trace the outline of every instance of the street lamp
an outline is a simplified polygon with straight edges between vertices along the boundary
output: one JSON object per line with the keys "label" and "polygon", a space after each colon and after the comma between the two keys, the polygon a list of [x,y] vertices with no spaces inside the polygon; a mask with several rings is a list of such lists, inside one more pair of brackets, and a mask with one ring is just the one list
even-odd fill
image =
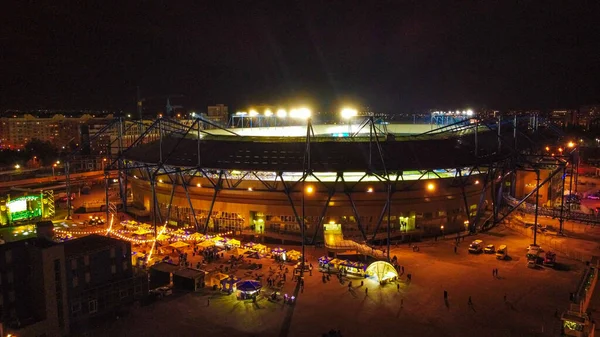
{"label": "street lamp", "polygon": [[18,164],[17,164],[13,167],[18,170],[19,169],[22,167]]}
{"label": "street lamp", "polygon": [[57,165],[55,162],[52,166],[52,174],[54,178],[55,175],[55,167],[57,167]]}
{"label": "street lamp", "polygon": [[427,190],[430,191],[434,191],[435,189],[435,184],[433,183],[428,183],[427,186]]}

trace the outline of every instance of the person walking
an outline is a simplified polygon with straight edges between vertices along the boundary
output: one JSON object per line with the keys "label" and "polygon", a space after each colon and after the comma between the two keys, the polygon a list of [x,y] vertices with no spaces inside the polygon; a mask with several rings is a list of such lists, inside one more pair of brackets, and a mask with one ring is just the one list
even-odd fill
{"label": "person walking", "polygon": [[455,255],[457,252],[457,248],[458,247],[454,246],[454,251]]}
{"label": "person walking", "polygon": [[474,305],[473,304],[471,296],[469,296],[468,301],[468,305],[470,306]]}
{"label": "person walking", "polygon": [[365,287],[365,296],[368,296],[368,289],[369,288]]}
{"label": "person walking", "polygon": [[504,300],[504,302],[507,302],[507,296],[505,293],[503,298]]}
{"label": "person walking", "polygon": [[443,293],[444,293],[444,300],[447,300],[448,296],[448,293],[445,289]]}
{"label": "person walking", "polygon": [[400,289],[400,285],[398,282],[397,287],[397,288],[398,293]]}

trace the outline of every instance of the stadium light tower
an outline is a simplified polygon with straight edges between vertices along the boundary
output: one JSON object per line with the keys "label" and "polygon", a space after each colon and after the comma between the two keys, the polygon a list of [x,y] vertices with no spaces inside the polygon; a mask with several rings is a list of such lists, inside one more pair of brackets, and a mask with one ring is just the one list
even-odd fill
{"label": "stadium light tower", "polygon": [[286,118],[287,116],[287,111],[284,109],[278,109],[276,114],[277,114],[278,119],[279,118]]}
{"label": "stadium light tower", "polygon": [[341,110],[341,117],[346,120],[348,121],[348,135],[352,134],[352,118],[356,117],[358,115],[358,111],[355,109],[346,107]]}

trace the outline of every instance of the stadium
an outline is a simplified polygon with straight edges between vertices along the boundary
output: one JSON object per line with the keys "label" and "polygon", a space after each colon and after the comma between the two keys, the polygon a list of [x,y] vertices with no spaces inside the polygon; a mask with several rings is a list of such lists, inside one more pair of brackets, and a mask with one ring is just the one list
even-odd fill
{"label": "stadium", "polygon": [[192,227],[203,233],[233,232],[241,234],[309,243],[324,243],[332,248],[350,248],[350,242],[370,243],[413,240],[425,236],[438,236],[476,230],[484,224],[498,193],[515,178],[506,178],[512,170],[516,143],[524,148],[534,143],[531,136],[517,131],[520,126],[531,129],[531,120],[483,120],[469,116],[447,125],[427,124],[389,124],[369,115],[347,124],[328,125],[314,124],[306,118],[300,126],[221,128],[202,118],[184,123],[170,119],[158,119],[127,144],[106,169],[119,169],[121,186],[131,186],[129,193],[136,208],[148,210],[153,224]]}

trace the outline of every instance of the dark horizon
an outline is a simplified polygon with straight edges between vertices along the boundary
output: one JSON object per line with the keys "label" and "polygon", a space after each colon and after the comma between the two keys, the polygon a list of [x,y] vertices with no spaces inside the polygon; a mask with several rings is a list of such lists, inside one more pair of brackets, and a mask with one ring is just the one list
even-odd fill
{"label": "dark horizon", "polygon": [[275,3],[268,5],[207,4],[190,1],[181,1],[161,6],[148,3],[123,3],[113,7],[104,3],[30,5],[14,3],[0,30],[3,42],[0,101],[0,109],[114,109],[134,112],[137,86],[141,87],[142,97],[159,97],[153,105],[163,105],[165,95],[180,94],[183,107],[203,109],[208,105],[224,103],[233,111],[257,104],[308,105],[317,110],[335,110],[345,103],[370,107],[376,112],[397,113],[420,112],[431,109],[529,109],[578,108],[583,105],[600,103],[599,61],[600,31],[596,29],[599,5],[595,3],[527,2],[517,5],[504,2],[448,3],[443,1],[415,2],[381,2],[355,6],[305,2]]}

